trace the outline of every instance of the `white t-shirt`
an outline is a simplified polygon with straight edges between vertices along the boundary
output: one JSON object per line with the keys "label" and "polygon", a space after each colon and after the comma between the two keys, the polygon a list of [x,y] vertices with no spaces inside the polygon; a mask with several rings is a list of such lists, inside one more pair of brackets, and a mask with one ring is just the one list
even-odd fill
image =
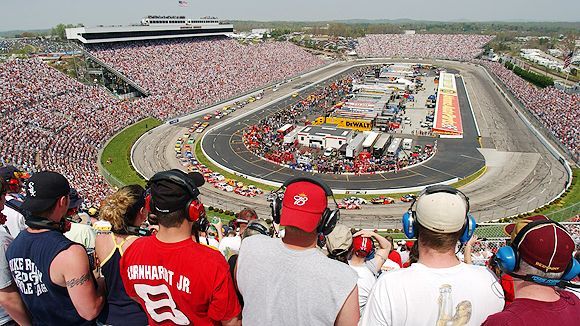
{"label": "white t-shirt", "polygon": [[72,241],[83,245],[87,249],[94,249],[95,247],[96,235],[96,231],[90,225],[78,223],[71,223],[71,229],[63,235]]}
{"label": "white t-shirt", "polygon": [[502,289],[495,276],[485,267],[470,265],[462,263],[450,268],[430,268],[420,263],[416,263],[407,268],[382,274],[379,278],[368,299],[364,314],[361,320],[361,325],[480,325],[490,315],[502,310],[504,303],[504,297]]}
{"label": "white t-shirt", "polygon": [[241,238],[240,236],[237,236],[233,237],[223,237],[219,244],[219,250],[224,256],[228,258],[230,254],[237,254],[239,251],[241,244]]}
{"label": "white t-shirt", "polygon": [[395,262],[389,259],[387,259],[384,263],[381,268],[383,271],[387,271],[387,272],[400,269],[401,268],[398,263]]}
{"label": "white t-shirt", "polygon": [[7,204],[1,212],[7,217],[7,221],[4,225],[7,227],[10,234],[15,239],[20,232],[20,231],[27,228],[24,216],[20,213],[7,205],[9,201],[18,201],[17,198],[7,193],[6,198]]}
{"label": "white t-shirt", "polygon": [[368,297],[376,280],[376,278],[373,273],[366,264],[364,265],[352,265],[349,260],[349,266],[357,273],[358,277],[357,284],[358,288],[359,304],[361,316],[367,301]]}
{"label": "white t-shirt", "polygon": [[[0,230],[0,289],[5,289],[10,286],[13,282],[12,276],[10,271],[9,264],[6,258],[5,254],[8,247],[11,243],[13,239],[5,230]],[[0,325],[7,323],[12,320],[12,319],[4,309],[0,305]]]}
{"label": "white t-shirt", "polygon": [[401,257],[401,261],[403,264],[407,262],[409,259],[410,252],[411,251],[407,250],[402,251],[400,246],[400,248],[396,251],[398,251]]}

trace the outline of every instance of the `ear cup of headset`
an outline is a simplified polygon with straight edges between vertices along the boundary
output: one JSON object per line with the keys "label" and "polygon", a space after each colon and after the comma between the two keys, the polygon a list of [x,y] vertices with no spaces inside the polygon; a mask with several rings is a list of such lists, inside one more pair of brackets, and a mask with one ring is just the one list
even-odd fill
{"label": "ear cup of headset", "polygon": [[459,240],[462,244],[466,243],[470,240],[474,233],[477,226],[476,220],[475,219],[472,215],[468,213],[467,215],[467,219],[464,231],[461,236]]}
{"label": "ear cup of headset", "polygon": [[497,263],[501,270],[507,273],[513,273],[517,266],[517,254],[511,246],[504,246],[497,251],[495,259]]}
{"label": "ear cup of headset", "polygon": [[194,199],[192,200],[191,200],[187,208],[187,214],[189,221],[194,222],[199,221],[197,220],[201,217],[205,217],[205,209],[203,205],[199,200],[195,199]]}
{"label": "ear cup of headset", "polygon": [[415,231],[413,214],[414,213],[410,210],[403,214],[402,221],[403,231],[407,238],[412,239],[416,237]]}
{"label": "ear cup of headset", "polygon": [[577,277],[580,273],[580,263],[574,258],[573,257],[568,267],[561,278],[561,279],[566,281],[570,281]]}
{"label": "ear cup of headset", "polygon": [[279,196],[276,196],[270,205],[271,207],[272,212],[272,216],[274,223],[279,224],[280,224],[280,220],[282,204],[282,201]]}
{"label": "ear cup of headset", "polygon": [[316,232],[321,233],[325,236],[331,233],[332,231],[335,227],[337,223],[340,216],[340,211],[336,209],[335,210],[331,210],[328,208],[326,208],[323,214],[319,225]]}

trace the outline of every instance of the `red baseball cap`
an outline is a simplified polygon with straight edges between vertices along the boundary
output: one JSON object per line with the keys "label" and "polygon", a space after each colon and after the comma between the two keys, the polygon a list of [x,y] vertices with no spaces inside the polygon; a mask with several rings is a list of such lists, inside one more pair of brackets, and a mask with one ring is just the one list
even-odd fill
{"label": "red baseball cap", "polygon": [[[572,255],[575,248],[575,244],[572,238],[566,230],[558,224],[553,223],[537,224],[520,236],[521,240],[516,244],[519,256],[530,265],[544,272],[556,273],[560,273],[565,271],[572,258]],[[540,215],[527,218],[528,223],[543,220],[549,220],[546,216]],[[506,227],[506,230],[510,229],[517,234],[523,229],[518,227],[521,221],[513,227]]]}
{"label": "red baseball cap", "polygon": [[353,238],[353,245],[352,245],[354,253],[360,252],[364,252],[364,257],[368,256],[371,252],[374,246],[372,238],[368,237],[367,237],[358,236]]}
{"label": "red baseball cap", "polygon": [[280,225],[285,226],[294,226],[306,232],[313,232],[317,227],[323,214],[327,207],[327,198],[324,189],[320,186],[307,181],[300,181],[289,184],[285,191],[282,206],[280,220]]}

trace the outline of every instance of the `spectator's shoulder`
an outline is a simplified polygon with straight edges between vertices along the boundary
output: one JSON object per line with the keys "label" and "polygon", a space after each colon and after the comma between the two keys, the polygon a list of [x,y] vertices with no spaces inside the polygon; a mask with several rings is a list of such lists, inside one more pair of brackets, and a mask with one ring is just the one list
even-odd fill
{"label": "spectator's shoulder", "polygon": [[520,319],[518,315],[508,310],[505,310],[498,313],[491,315],[486,319],[482,325],[487,326],[525,326],[526,323]]}
{"label": "spectator's shoulder", "polygon": [[466,270],[466,272],[471,273],[475,275],[477,275],[483,278],[488,278],[491,280],[497,280],[497,278],[493,272],[486,267],[485,266],[481,266],[469,264],[462,264],[465,266],[463,266]]}

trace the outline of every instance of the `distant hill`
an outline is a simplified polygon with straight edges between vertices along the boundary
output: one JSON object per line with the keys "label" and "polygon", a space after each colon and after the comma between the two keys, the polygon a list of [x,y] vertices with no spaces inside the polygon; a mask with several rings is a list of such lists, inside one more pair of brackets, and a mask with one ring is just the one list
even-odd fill
{"label": "distant hill", "polygon": [[46,35],[50,34],[51,29],[36,29],[34,30],[16,30],[4,31],[0,31],[0,37],[9,38],[16,37],[14,36],[20,35],[23,33],[31,33],[39,35],[42,34],[42,35]]}

